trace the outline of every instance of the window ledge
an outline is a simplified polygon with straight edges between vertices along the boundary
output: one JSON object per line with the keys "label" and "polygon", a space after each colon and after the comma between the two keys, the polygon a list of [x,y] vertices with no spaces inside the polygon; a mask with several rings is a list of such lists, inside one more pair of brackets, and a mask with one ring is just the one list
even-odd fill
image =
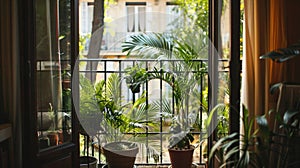
{"label": "window ledge", "polygon": [[11,137],[11,124],[1,124],[0,127],[0,142],[1,142]]}

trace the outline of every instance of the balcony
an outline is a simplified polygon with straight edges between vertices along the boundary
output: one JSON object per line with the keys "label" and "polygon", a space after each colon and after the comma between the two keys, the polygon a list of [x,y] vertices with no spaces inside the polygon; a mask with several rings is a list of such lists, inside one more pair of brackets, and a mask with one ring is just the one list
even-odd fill
{"label": "balcony", "polygon": [[[186,69],[183,60],[167,60],[145,59],[82,59],[78,61],[80,81],[80,106],[79,115],[86,113],[86,109],[91,109],[91,107],[86,105],[87,99],[91,100],[95,100],[95,94],[100,91],[104,91],[100,94],[108,95],[104,92],[118,92],[119,97],[117,102],[119,106],[131,105],[129,109],[124,110],[124,113],[130,113],[133,108],[137,108],[134,103],[141,100],[141,98],[145,98],[143,103],[146,107],[142,117],[137,115],[142,113],[134,112],[130,115],[131,119],[139,118],[146,126],[145,128],[121,132],[122,136],[127,140],[133,141],[138,143],[139,151],[136,159],[135,164],[141,166],[156,166],[158,165],[167,167],[170,163],[168,151],[168,140],[171,134],[169,129],[173,120],[167,115],[176,115],[180,114],[183,120],[188,122],[192,129],[190,133],[195,137],[194,144],[197,146],[193,155],[193,163],[204,166],[207,160],[207,131],[205,123],[208,117],[209,101],[209,77],[207,69],[207,59],[192,60],[194,67]],[[82,155],[95,156],[98,160],[98,164],[105,165],[105,158],[100,150],[103,145],[108,142],[107,138],[109,130],[109,124],[105,122],[100,124],[99,130],[89,129],[90,125],[82,125],[90,134],[83,134],[81,137],[81,145],[80,150]],[[126,76],[129,67],[137,67],[146,71],[152,78],[141,84],[140,89],[137,93],[133,93],[128,86],[126,82]],[[228,60],[219,60],[219,83],[220,83],[218,99],[219,103],[227,103],[228,99],[227,90],[228,69],[224,68],[228,66]],[[176,98],[176,91],[172,86],[177,80],[184,81],[186,78],[186,83],[181,83],[182,89],[189,84],[193,86],[184,97],[180,110],[177,109]],[[219,114],[219,121],[217,135],[222,136],[228,132],[228,109],[223,109]],[[90,93],[95,93],[86,98],[87,94],[84,89],[87,79],[94,75],[96,82],[87,84],[93,89]],[[112,80],[112,76],[116,77],[118,84],[112,88],[107,88],[106,85],[114,86],[111,84],[117,82]],[[104,90],[97,90],[97,84],[104,82]],[[165,78],[168,75],[172,77],[171,85]],[[96,104],[99,108],[99,100],[89,104]],[[92,67],[92,65],[97,67],[97,69],[85,68]],[[101,120],[106,120],[100,117]]]}

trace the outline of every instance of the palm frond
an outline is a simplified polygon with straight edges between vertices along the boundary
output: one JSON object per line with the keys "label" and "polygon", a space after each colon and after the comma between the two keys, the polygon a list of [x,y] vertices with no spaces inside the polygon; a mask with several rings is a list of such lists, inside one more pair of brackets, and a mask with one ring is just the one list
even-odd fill
{"label": "palm frond", "polygon": [[172,38],[165,35],[157,33],[143,33],[139,34],[130,36],[131,40],[132,41],[125,42],[123,43],[122,48],[122,52],[127,52],[127,55],[135,54],[140,56],[150,58],[154,58],[156,59],[162,57],[166,58],[170,58],[172,55],[172,51],[174,46]]}
{"label": "palm frond", "polygon": [[153,101],[153,108],[154,108],[160,111],[160,114],[163,115],[163,118],[168,118],[168,116],[172,115],[173,109],[172,110],[172,105],[170,101],[167,99],[165,98],[160,101],[160,100]]}
{"label": "palm frond", "polygon": [[121,84],[119,75],[115,74],[111,74],[108,78],[106,82],[106,88],[105,92],[109,98],[110,98],[117,104],[121,104],[121,89],[120,91]]}
{"label": "palm frond", "polygon": [[267,53],[264,55],[260,56],[260,59],[266,59],[268,58],[273,60],[273,61],[281,63],[300,55],[300,44],[299,42],[285,48],[280,48]]}

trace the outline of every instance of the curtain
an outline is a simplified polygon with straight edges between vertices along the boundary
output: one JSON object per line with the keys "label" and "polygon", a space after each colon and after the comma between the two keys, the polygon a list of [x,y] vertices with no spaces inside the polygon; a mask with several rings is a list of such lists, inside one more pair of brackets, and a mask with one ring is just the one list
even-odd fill
{"label": "curtain", "polygon": [[245,0],[245,13],[244,36],[243,70],[242,83],[242,102],[249,110],[253,117],[257,115],[265,114],[271,108],[276,107],[276,94],[273,98],[269,93],[270,85],[284,80],[285,69],[284,64],[277,63],[270,60],[262,60],[258,58],[269,51],[286,46],[285,13],[285,8],[284,0]]}
{"label": "curtain", "polygon": [[131,6],[127,6],[127,32],[135,32],[135,8]]}
{"label": "curtain", "polygon": [[141,6],[143,7],[138,7],[138,31],[141,32],[145,32],[146,30],[146,7],[145,7]]}
{"label": "curtain", "polygon": [[12,142],[10,142],[10,146],[13,151],[10,151],[10,156],[13,160],[11,167],[22,167],[21,160],[22,137],[21,132],[21,111],[19,106],[20,102],[19,77],[20,79],[19,72],[18,59],[19,51],[18,53],[17,16],[17,5],[15,0],[1,0],[0,3],[0,55],[1,53],[0,62],[0,82],[1,80],[0,89],[0,122],[8,122],[12,124]]}
{"label": "curtain", "polygon": [[245,12],[244,19],[245,17],[244,32],[244,43],[242,75],[242,86],[241,101],[249,111],[251,116],[253,117],[258,114],[263,114],[265,111],[266,98],[265,95],[267,87],[265,84],[267,75],[266,71],[267,67],[264,61],[260,60],[258,57],[268,51],[268,34],[269,22],[268,17],[269,7],[268,1],[256,0],[245,0],[244,3],[245,8]]}
{"label": "curtain", "polygon": [[[271,0],[270,3],[270,24],[269,45],[269,51],[277,49],[282,47],[286,47],[287,43],[286,24],[285,20],[286,16],[285,11],[285,4],[283,0]],[[271,60],[266,60],[267,70],[268,74],[267,89],[273,84],[276,83],[281,82],[285,80],[286,68],[286,64],[278,63],[275,62]],[[266,91],[267,98],[267,102],[268,106],[265,108],[270,109],[275,109],[277,105],[277,101],[279,96],[278,94],[271,95],[267,92]],[[270,125],[272,129],[273,126],[275,117],[273,112],[269,117]]]}

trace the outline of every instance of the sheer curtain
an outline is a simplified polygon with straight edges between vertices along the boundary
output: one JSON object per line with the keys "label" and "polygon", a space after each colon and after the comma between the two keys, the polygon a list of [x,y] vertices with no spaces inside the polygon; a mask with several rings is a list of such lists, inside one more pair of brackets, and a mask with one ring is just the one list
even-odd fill
{"label": "sheer curtain", "polygon": [[252,116],[260,115],[265,113],[276,104],[276,97],[270,97],[269,90],[270,85],[283,80],[285,69],[284,64],[275,63],[270,60],[260,60],[259,57],[269,51],[278,48],[286,46],[286,41],[285,5],[284,0],[245,0],[245,13],[244,36],[243,70],[242,83],[242,95],[241,99],[243,104],[248,108]]}

